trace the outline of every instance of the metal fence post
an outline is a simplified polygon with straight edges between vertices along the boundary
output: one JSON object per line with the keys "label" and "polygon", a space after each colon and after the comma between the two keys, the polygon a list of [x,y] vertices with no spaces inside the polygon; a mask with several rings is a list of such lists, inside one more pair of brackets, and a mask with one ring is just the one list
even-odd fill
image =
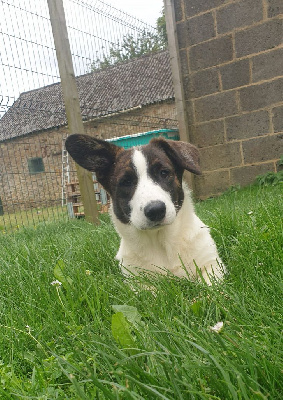
{"label": "metal fence post", "polygon": [[[82,119],[80,108],[79,99],[72,60],[64,10],[63,5],[63,0],[47,0],[48,4],[53,35],[60,74],[62,88],[66,111],[68,126],[70,133],[83,133],[84,129]],[[98,211],[95,195],[92,174],[76,164],[77,172],[85,215],[86,220],[95,224],[99,224]]]}

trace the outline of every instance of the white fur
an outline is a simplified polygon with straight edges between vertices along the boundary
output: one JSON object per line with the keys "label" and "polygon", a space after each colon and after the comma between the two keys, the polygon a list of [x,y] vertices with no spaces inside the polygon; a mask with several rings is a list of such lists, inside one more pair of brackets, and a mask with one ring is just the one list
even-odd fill
{"label": "white fur", "polygon": [[[184,187],[185,198],[181,208],[177,214],[168,193],[152,181],[147,173],[146,161],[141,151],[135,150],[133,159],[138,175],[138,186],[130,203],[131,211],[130,224],[122,224],[112,211],[113,222],[121,238],[120,247],[116,257],[120,261],[122,272],[126,275],[130,273],[137,274],[142,269],[154,272],[166,273],[166,270],[179,277],[198,278],[197,266],[207,284],[211,284],[210,275],[217,279],[221,279],[225,271],[208,227],[196,216],[188,188]],[[143,213],[144,205],[153,200],[163,200],[168,208],[163,225],[154,229],[146,229],[148,223]]]}
{"label": "white fur", "polygon": [[154,223],[147,219],[144,213],[145,206],[152,201],[159,200],[164,202],[166,206],[166,214],[162,224],[163,225],[171,224],[174,220],[176,216],[176,211],[170,197],[169,193],[162,189],[158,184],[154,183],[147,173],[147,165],[145,157],[140,150],[135,150],[133,156],[133,163],[136,169],[138,180],[138,184],[133,197],[130,202],[131,212],[130,220],[132,225],[141,230],[154,227]]}

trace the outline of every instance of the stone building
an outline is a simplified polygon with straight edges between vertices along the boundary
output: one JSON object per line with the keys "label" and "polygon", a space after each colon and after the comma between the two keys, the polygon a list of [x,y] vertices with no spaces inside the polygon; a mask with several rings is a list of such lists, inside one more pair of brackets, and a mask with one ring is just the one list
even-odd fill
{"label": "stone building", "polygon": [[[27,92],[22,93],[0,121],[0,199],[4,213],[31,208],[35,208],[60,205],[62,198],[62,151],[63,141],[68,131],[60,83],[56,83],[51,85]],[[177,124],[169,56],[167,50],[152,55],[148,55],[78,77],[77,82],[85,133],[102,138],[110,138],[165,128],[176,128]],[[71,174],[75,173],[74,165],[70,164]]]}

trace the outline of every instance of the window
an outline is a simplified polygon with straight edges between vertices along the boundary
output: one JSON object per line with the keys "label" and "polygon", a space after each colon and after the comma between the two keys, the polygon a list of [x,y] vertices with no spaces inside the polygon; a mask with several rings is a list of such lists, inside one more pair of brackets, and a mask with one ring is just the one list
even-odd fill
{"label": "window", "polygon": [[43,160],[41,157],[37,157],[39,158],[32,158],[28,159],[28,165],[29,173],[31,174],[35,174],[40,173],[45,171]]}

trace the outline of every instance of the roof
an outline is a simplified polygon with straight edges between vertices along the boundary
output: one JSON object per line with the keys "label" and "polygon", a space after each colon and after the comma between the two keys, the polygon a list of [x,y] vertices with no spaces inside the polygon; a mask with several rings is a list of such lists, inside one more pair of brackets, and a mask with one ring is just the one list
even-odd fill
{"label": "roof", "polygon": [[[169,54],[167,50],[144,56],[100,70],[80,76],[76,78],[78,88],[83,119],[86,120],[139,106],[143,106],[173,98],[174,96]],[[16,101],[4,115],[0,121],[0,141],[60,126],[67,124],[60,82],[31,91],[22,93]]]}

